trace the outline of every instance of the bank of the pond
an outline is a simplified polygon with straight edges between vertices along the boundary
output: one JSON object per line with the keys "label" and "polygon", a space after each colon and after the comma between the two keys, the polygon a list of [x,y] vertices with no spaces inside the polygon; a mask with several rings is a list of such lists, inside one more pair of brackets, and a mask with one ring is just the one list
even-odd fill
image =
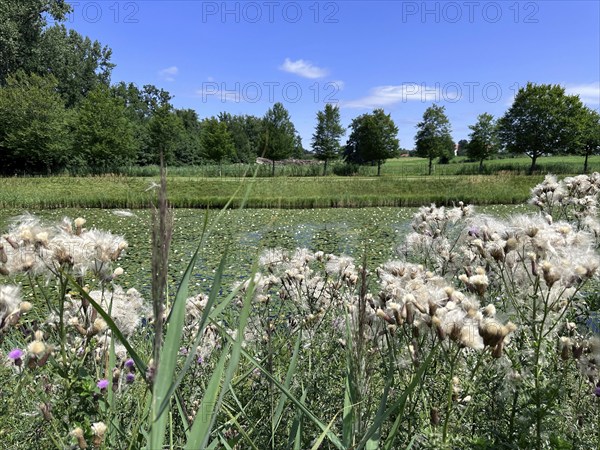
{"label": "bank of the pond", "polygon": [[[529,198],[530,189],[542,180],[542,176],[504,175],[487,176],[380,177],[306,177],[298,178],[284,177],[251,179],[231,178],[168,177],[169,200],[175,208],[221,208],[231,199],[233,208],[242,204],[249,208],[282,208],[286,209],[419,206],[425,204],[451,205],[460,200],[479,205],[504,204],[521,204]],[[0,208],[29,208],[42,209],[65,208],[144,208],[150,204],[158,178],[114,176],[96,177],[74,177],[0,178]]]}

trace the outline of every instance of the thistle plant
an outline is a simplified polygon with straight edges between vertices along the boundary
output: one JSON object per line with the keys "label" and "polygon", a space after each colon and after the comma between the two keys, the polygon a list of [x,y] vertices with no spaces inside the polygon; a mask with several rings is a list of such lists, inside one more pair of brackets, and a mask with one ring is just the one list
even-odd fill
{"label": "thistle plant", "polygon": [[[328,448],[333,449],[458,448],[592,448],[600,445],[600,339],[590,328],[600,263],[597,247],[597,202],[599,174],[557,180],[550,176],[532,190],[532,202],[540,212],[501,219],[480,214],[462,202],[453,208],[429,206],[416,211],[410,232],[396,259],[371,267],[367,257],[356,259],[312,249],[267,249],[258,254],[252,271],[231,287],[221,285],[228,264],[226,253],[215,270],[211,292],[189,292],[189,282],[210,228],[206,220],[198,248],[177,286],[171,289],[166,275],[171,227],[164,183],[155,218],[152,302],[135,289],[120,287],[121,261],[128,247],[124,237],[94,229],[81,218],[48,225],[30,214],[16,218],[0,241],[0,319],[0,376],[16,380],[0,387],[3,422],[19,413],[36,421],[43,447],[102,448]],[[11,426],[22,447],[32,447],[32,437]]]}

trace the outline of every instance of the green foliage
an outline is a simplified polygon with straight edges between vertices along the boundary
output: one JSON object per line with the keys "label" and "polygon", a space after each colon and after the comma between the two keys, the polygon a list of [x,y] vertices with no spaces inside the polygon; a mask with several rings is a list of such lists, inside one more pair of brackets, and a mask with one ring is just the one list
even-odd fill
{"label": "green foliage", "polygon": [[596,155],[600,153],[600,114],[596,111],[586,106],[584,106],[581,110],[577,121],[579,130],[578,132],[576,148],[574,153],[582,155],[585,157],[583,172],[587,174],[588,168],[588,159],[590,155]]}
{"label": "green foliage", "polygon": [[31,70],[31,61],[37,54],[48,19],[59,21],[65,20],[67,13],[71,11],[71,7],[67,2],[60,0],[32,0],[21,2],[10,0],[0,0],[0,52],[0,86],[5,83],[9,75],[14,74],[19,70]]}
{"label": "green foliage", "polygon": [[73,130],[73,150],[74,158],[79,164],[71,162],[70,166],[76,169],[98,173],[104,173],[114,171],[135,161],[137,150],[133,126],[126,114],[125,108],[120,101],[111,94],[108,88],[103,85],[98,85],[81,103],[77,109]]}
{"label": "green foliage", "polygon": [[225,160],[232,161],[235,157],[235,146],[231,135],[225,122],[220,122],[215,116],[202,121],[201,126],[201,143],[204,156],[210,160],[220,164]]}
{"label": "green foliage", "polygon": [[480,171],[483,171],[483,161],[497,154],[500,148],[500,144],[496,122],[491,114],[485,113],[478,116],[478,122],[468,127],[473,131],[469,134],[470,140],[466,152],[469,158],[476,160],[480,162]]}
{"label": "green foliage", "polygon": [[336,159],[341,155],[341,145],[339,141],[341,137],[345,134],[345,130],[341,124],[339,107],[331,104],[326,104],[324,110],[317,112],[317,123],[312,138],[312,147],[316,158],[320,160],[324,161],[324,167],[323,174],[325,175],[327,171],[327,165],[328,161]]}
{"label": "green foliage", "polygon": [[157,106],[148,122],[148,146],[143,153],[140,153],[140,157],[147,163],[155,164],[159,163],[160,155],[164,155],[164,160],[167,165],[171,164],[175,162],[175,151],[180,141],[183,130],[183,126],[181,120],[175,113],[170,103],[164,102]]}
{"label": "green foliage", "polygon": [[416,143],[415,155],[429,159],[429,176],[432,172],[432,163],[435,158],[450,160],[452,158],[454,150],[454,145],[451,134],[451,128],[450,123],[445,113],[445,107],[434,104],[424,112],[423,119],[417,126]]}
{"label": "green foliage", "polygon": [[526,153],[531,159],[531,168],[533,172],[538,156],[568,153],[575,150],[577,141],[578,127],[577,123],[582,106],[580,99],[576,96],[566,95],[563,87],[556,85],[529,83],[519,90],[510,108],[499,121],[499,136],[507,151],[519,154]]}
{"label": "green foliage", "polygon": [[262,130],[262,119],[251,115],[232,115],[229,113],[223,112],[218,115],[220,121],[226,123],[227,128],[231,135],[235,146],[235,151],[236,161],[245,163],[254,162],[258,156],[257,152],[259,148]]}
{"label": "green foliage", "polygon": [[277,102],[266,113],[262,120],[262,124],[259,145],[259,155],[273,161],[272,170],[272,176],[275,172],[275,162],[292,156],[297,146],[296,131],[288,112],[282,104]]}
{"label": "green foliage", "polygon": [[457,144],[457,156],[466,156],[468,151],[468,146],[469,142],[465,139],[461,139]]}
{"label": "green foliage", "polygon": [[383,109],[375,109],[371,114],[364,114],[354,119],[349,127],[353,130],[348,139],[344,153],[345,161],[349,163],[364,164],[377,164],[377,176],[381,175],[381,165],[388,159],[397,156],[399,151],[399,142],[397,138],[398,129],[391,118],[391,116],[384,113]]}
{"label": "green foliage", "polygon": [[178,165],[192,165],[199,164],[202,160],[200,127],[200,123],[196,111],[191,109],[176,109],[175,113],[182,123],[183,129],[178,143],[174,151],[175,163]]}
{"label": "green foliage", "polygon": [[57,92],[57,80],[51,76],[28,75],[21,71],[8,77],[6,85],[0,89],[0,148],[3,155],[0,172],[9,175],[20,173],[33,174],[50,174],[59,172],[65,168],[70,159],[70,146],[68,128],[70,117],[60,96]]}
{"label": "green foliage", "polygon": [[103,46],[97,41],[92,41],[88,36],[83,36],[72,29],[68,30],[64,25],[56,25],[45,30],[41,38],[39,48],[30,63],[29,70],[41,74],[51,73],[58,81],[57,89],[65,101],[67,107],[73,107],[99,84],[109,86],[111,70],[114,66],[110,61],[112,51],[107,46]]}

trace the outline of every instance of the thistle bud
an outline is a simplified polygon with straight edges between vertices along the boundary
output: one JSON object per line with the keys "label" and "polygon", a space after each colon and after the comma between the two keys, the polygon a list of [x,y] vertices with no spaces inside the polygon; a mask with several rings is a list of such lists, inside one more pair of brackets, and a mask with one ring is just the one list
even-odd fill
{"label": "thistle bud", "polygon": [[85,440],[83,430],[79,427],[78,427],[71,431],[71,435],[77,439],[79,449],[87,449],[88,446]]}

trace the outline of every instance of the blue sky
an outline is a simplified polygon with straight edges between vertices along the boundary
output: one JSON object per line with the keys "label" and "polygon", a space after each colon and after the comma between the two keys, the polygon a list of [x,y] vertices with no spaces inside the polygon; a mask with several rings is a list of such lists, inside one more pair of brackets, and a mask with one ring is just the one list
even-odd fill
{"label": "blue sky", "polygon": [[400,146],[410,149],[414,146],[415,127],[426,108],[434,102],[445,106],[456,141],[468,137],[469,127],[483,111],[500,117],[508,108],[518,87],[530,82],[560,84],[595,109],[600,108],[600,2],[596,1],[321,1],[246,1],[242,2],[149,0],[145,1],[70,1],[74,10],[66,25],[112,48],[113,80],[155,85],[171,92],[175,107],[195,109],[201,118],[216,115],[221,111],[262,116],[275,101],[283,102],[303,140],[304,148],[309,148],[317,113],[328,101],[339,103],[344,127],[355,117],[379,107],[390,113],[399,129]]}

